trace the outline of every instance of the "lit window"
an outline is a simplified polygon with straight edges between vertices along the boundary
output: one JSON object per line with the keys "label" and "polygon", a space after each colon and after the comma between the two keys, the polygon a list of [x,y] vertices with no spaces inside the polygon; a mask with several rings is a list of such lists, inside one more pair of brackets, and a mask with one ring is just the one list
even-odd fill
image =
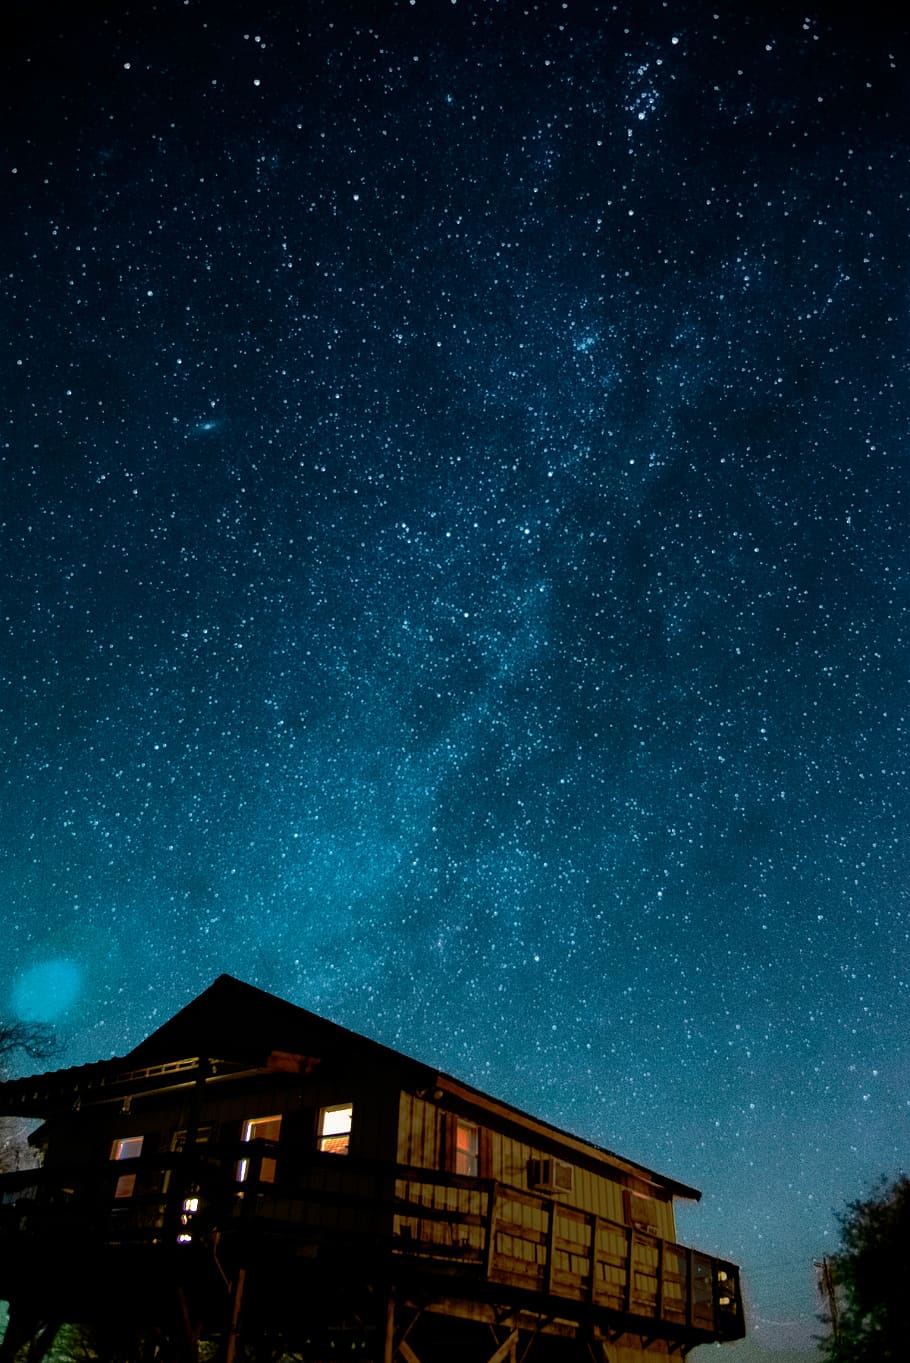
{"label": "lit window", "polygon": [[475,1177],[479,1174],[479,1128],[474,1124],[458,1119],[456,1126],[455,1157],[455,1173]]}
{"label": "lit window", "polygon": [[[126,1138],[116,1138],[112,1144],[110,1157],[112,1161],[117,1161],[137,1159],[141,1156],[144,1137],[140,1136]],[[127,1198],[133,1195],[136,1182],[136,1173],[132,1173],[119,1176],[117,1181],[114,1194],[115,1198]]]}
{"label": "lit window", "polygon": [[[243,1125],[242,1140],[246,1143],[259,1140],[278,1141],[280,1134],[281,1117],[279,1115],[246,1120]],[[274,1182],[277,1166],[275,1158],[268,1156],[261,1158],[259,1176],[260,1182]],[[244,1181],[248,1178],[250,1170],[250,1160],[245,1158],[238,1161],[237,1174],[238,1181]]]}
{"label": "lit window", "polygon": [[144,1136],[136,1136],[137,1137],[114,1139],[110,1159],[119,1161],[141,1157]]}
{"label": "lit window", "polygon": [[352,1103],[323,1108],[320,1112],[318,1130],[318,1149],[324,1153],[347,1154],[349,1151],[353,1112]]}
{"label": "lit window", "polygon": [[183,1199],[181,1209],[180,1222],[182,1229],[176,1236],[178,1244],[187,1244],[193,1241],[192,1226],[193,1220],[200,1208],[200,1198],[194,1195]]}

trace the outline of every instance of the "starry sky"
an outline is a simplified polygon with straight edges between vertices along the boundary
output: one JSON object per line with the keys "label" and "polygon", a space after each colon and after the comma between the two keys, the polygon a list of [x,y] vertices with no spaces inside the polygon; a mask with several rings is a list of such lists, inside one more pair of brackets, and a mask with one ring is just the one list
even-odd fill
{"label": "starry sky", "polygon": [[852,16],[809,5],[456,0],[164,0],[108,7],[15,4],[4,51],[0,497],[1,1006],[6,1016],[53,1021],[68,1065],[123,1052],[225,970],[386,1042],[706,1192],[680,1219],[680,1238],[743,1263],[752,1341],[729,1351],[742,1360],[811,1349],[818,1305],[811,1262],[836,1245],[835,1209],[907,1166],[910,1111],[907,795],[908,31],[857,5]]}

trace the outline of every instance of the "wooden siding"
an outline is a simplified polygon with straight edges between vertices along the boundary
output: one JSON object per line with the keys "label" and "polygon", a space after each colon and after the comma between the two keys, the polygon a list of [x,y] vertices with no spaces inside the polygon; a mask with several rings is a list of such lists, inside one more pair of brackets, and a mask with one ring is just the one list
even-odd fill
{"label": "wooden siding", "polygon": [[[672,1198],[660,1198],[658,1188],[635,1179],[619,1168],[613,1178],[561,1156],[573,1169],[573,1190],[558,1195],[558,1204],[592,1214],[610,1222],[625,1224],[630,1220],[629,1206],[635,1206],[636,1214],[646,1207],[648,1224],[659,1238],[674,1241],[676,1232]],[[444,1123],[447,1113],[438,1103],[403,1090],[400,1101],[397,1159],[399,1164],[443,1171],[445,1167]],[[518,1188],[528,1188],[528,1171],[531,1161],[552,1157],[552,1152],[484,1124],[489,1132],[490,1168],[484,1172],[496,1182]],[[636,1196],[631,1204],[628,1196],[634,1182]]]}
{"label": "wooden siding", "polygon": [[397,1151],[396,1162],[401,1165],[432,1169],[441,1169],[444,1150],[442,1132],[442,1112],[437,1104],[407,1091],[402,1091],[400,1096]]}
{"label": "wooden siding", "polygon": [[[211,1125],[210,1141],[229,1143],[239,1141],[245,1120],[282,1113],[279,1154],[305,1155],[314,1149],[319,1108],[346,1101],[354,1102],[351,1155],[394,1162],[401,1166],[446,1172],[446,1128],[454,1115],[437,1102],[410,1092],[335,1077],[321,1081],[315,1076],[302,1083],[284,1075],[260,1079],[241,1092],[216,1085],[201,1090],[137,1098],[129,1112],[85,1113],[78,1123],[66,1119],[66,1140],[55,1139],[57,1123],[48,1123],[48,1166],[64,1159],[107,1160],[113,1139],[143,1135],[145,1156],[172,1149],[174,1133],[192,1126]],[[618,1168],[612,1177],[569,1159],[573,1172],[573,1188],[555,1197],[558,1204],[615,1224],[636,1226],[639,1230],[671,1242],[677,1238],[671,1198],[655,1197],[656,1188]],[[530,1163],[552,1157],[554,1151],[522,1140],[514,1133],[484,1127],[488,1133],[483,1175],[500,1184],[533,1192],[527,1177]],[[538,1230],[543,1233],[545,1219],[540,1214]]]}

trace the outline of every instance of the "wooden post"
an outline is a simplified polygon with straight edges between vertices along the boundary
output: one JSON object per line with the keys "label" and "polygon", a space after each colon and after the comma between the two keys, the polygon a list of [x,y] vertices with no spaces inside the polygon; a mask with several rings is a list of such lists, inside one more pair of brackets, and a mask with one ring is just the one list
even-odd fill
{"label": "wooden post", "polygon": [[490,1183],[488,1190],[488,1206],[485,1220],[484,1273],[487,1280],[491,1279],[495,1256],[497,1187],[496,1183]]}
{"label": "wooden post", "polygon": [[664,1241],[661,1237],[657,1243],[658,1260],[657,1265],[657,1279],[655,1311],[657,1320],[662,1320],[664,1312]]}
{"label": "wooden post", "polygon": [[597,1290],[597,1258],[598,1226],[599,1218],[595,1212],[586,1217],[589,1229],[590,1247],[589,1269],[590,1275],[588,1294],[588,1300],[591,1305],[596,1304]]}
{"label": "wooden post", "polygon": [[232,1297],[231,1316],[224,1357],[224,1363],[235,1363],[239,1334],[239,1320],[246,1274],[246,1268],[240,1267],[237,1271]]}
{"label": "wooden post", "polygon": [[557,1205],[555,1201],[549,1201],[549,1219],[546,1238],[544,1288],[548,1295],[552,1293],[553,1285],[556,1229],[556,1219]]}
{"label": "wooden post", "polygon": [[488,1360],[487,1363],[506,1363],[506,1359],[511,1361],[516,1358],[516,1348],[519,1337],[519,1333],[517,1329],[513,1329]]}
{"label": "wooden post", "polygon": [[393,1363],[395,1351],[394,1344],[395,1304],[394,1297],[391,1292],[387,1298],[383,1353],[383,1363]]}
{"label": "wooden post", "polygon": [[634,1253],[634,1230],[631,1226],[626,1229],[626,1279],[624,1297],[624,1309],[627,1314],[631,1312],[631,1306],[633,1291],[633,1285],[634,1265],[633,1261]]}
{"label": "wooden post", "polygon": [[201,1327],[195,1326],[191,1318],[185,1290],[182,1285],[178,1285],[177,1292],[179,1315],[177,1326],[176,1353],[179,1359],[186,1363],[198,1363],[198,1337]]}

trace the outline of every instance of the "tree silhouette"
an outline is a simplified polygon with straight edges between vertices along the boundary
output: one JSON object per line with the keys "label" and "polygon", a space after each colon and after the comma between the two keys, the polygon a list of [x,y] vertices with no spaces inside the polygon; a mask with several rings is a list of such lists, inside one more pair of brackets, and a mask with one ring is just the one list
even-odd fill
{"label": "tree silhouette", "polygon": [[830,1320],[831,1332],[822,1344],[825,1363],[907,1363],[910,1352],[910,1178],[902,1176],[891,1184],[884,1180],[871,1198],[850,1204],[846,1212],[840,1216],[841,1249],[825,1266],[833,1279],[835,1291]]}
{"label": "tree silhouette", "polygon": [[12,1022],[14,1023],[0,1023],[0,1067],[4,1058],[17,1050],[21,1050],[32,1059],[47,1060],[57,1052],[59,1048],[53,1028],[43,1023]]}
{"label": "tree silhouette", "polygon": [[[0,1080],[6,1077],[6,1061],[16,1051],[24,1052],[31,1060],[47,1060],[59,1052],[60,1047],[52,1027],[42,1023],[16,1022],[2,1022],[0,1026]],[[0,1117],[0,1172],[6,1172],[33,1164],[35,1157],[28,1149],[24,1136],[21,1122],[16,1118]]]}

